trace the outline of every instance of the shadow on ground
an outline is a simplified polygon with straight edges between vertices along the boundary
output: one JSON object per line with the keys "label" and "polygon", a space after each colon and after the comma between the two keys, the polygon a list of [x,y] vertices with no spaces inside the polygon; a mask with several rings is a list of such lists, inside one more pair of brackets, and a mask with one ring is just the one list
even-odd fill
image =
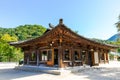
{"label": "shadow on ground", "polygon": [[120,76],[119,78],[120,74],[120,68],[106,68],[102,69],[96,69],[84,71],[76,73],[72,73],[75,75],[80,76],[87,76],[84,78],[87,78],[89,80],[120,80]]}
{"label": "shadow on ground", "polygon": [[[10,63],[4,62],[6,63],[0,63],[0,80],[19,80],[17,79],[23,80],[27,80],[25,79],[31,80],[29,79],[33,80],[33,78],[36,78],[36,75],[38,79],[40,77],[38,76],[43,77],[49,74],[42,72],[32,72],[19,70],[15,70],[14,68],[16,65],[16,63]],[[50,74],[48,75],[52,75],[54,74]]]}
{"label": "shadow on ground", "polygon": [[0,80],[13,80],[18,78],[22,78],[30,76],[39,75],[45,74],[46,73],[34,72],[29,72],[25,71],[15,70],[12,68],[8,68],[6,69],[0,69]]}

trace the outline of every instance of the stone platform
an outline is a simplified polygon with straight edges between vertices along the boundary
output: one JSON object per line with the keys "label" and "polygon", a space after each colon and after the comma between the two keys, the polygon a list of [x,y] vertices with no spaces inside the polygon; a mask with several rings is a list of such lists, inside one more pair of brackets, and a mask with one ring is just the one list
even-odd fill
{"label": "stone platform", "polygon": [[56,67],[52,67],[38,66],[33,66],[25,65],[23,66],[17,66],[13,69],[18,70],[20,70],[34,72],[42,72],[50,74],[59,75],[63,75],[71,73],[71,71],[69,70],[64,69],[60,69]]}
{"label": "stone platform", "polygon": [[70,73],[74,73],[86,71],[91,70],[96,70],[97,69],[98,70],[103,68],[107,68],[105,66],[110,64],[102,64],[104,65],[100,64],[102,65],[96,66],[91,67],[87,65],[83,66],[71,67],[61,68],[55,67],[57,66],[52,67],[44,66],[45,65],[41,66],[33,66],[29,65],[17,66],[13,69],[18,70],[20,70],[34,72],[42,72],[56,75],[66,75]]}

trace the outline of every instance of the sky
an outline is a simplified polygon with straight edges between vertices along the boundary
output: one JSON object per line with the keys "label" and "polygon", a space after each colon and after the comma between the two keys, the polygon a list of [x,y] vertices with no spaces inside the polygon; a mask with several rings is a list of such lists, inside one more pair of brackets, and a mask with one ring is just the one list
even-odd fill
{"label": "sky", "polygon": [[7,28],[12,28],[16,27],[20,25],[29,24],[37,24],[45,26],[47,28],[49,28],[48,24],[50,23],[56,26],[59,22],[59,19],[62,18],[64,23],[67,27],[72,29],[74,31],[78,31],[78,34],[88,38],[96,38],[105,40],[109,38],[113,35],[117,33],[117,28],[116,30],[115,24],[118,20],[118,17],[120,13],[120,0],[0,0],[0,27]]}

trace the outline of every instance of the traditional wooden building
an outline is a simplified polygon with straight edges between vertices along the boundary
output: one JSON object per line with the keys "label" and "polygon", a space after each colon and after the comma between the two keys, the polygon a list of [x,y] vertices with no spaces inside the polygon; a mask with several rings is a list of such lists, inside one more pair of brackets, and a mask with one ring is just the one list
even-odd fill
{"label": "traditional wooden building", "polygon": [[109,62],[108,58],[108,54],[110,50],[116,49],[117,47],[111,45],[99,43],[84,37],[77,34],[63,24],[63,20],[61,19],[60,18],[59,24],[50,30],[48,30],[41,36],[37,38],[23,41],[15,42],[11,42],[10,45],[14,45],[13,46],[22,48],[22,49],[24,52],[24,65],[37,65],[39,66],[45,64],[43,65],[50,66],[58,66],[59,68],[70,67],[77,66],[81,66],[84,64],[92,66],[97,65],[99,65],[99,63],[107,63]]}

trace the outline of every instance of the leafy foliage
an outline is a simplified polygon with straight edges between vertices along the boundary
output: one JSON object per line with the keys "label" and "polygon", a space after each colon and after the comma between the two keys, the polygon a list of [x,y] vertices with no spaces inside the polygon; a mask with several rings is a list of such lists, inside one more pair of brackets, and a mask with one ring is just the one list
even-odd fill
{"label": "leafy foliage", "polygon": [[115,23],[115,24],[118,31],[120,31],[120,16],[119,14],[118,21],[119,22]]}
{"label": "leafy foliage", "polygon": [[110,60],[114,60],[114,54],[109,54],[109,56]]}
{"label": "leafy foliage", "polygon": [[15,28],[0,28],[0,62],[3,61],[10,61],[8,62],[13,61],[17,61],[23,58],[23,53],[20,48],[15,48],[14,46],[10,46],[8,43],[12,41],[25,40],[29,38],[34,38],[42,35],[46,29],[47,28],[45,28],[40,25],[21,25]]}
{"label": "leafy foliage", "polygon": [[[3,35],[5,35],[5,37],[7,37],[9,39],[9,36],[7,34],[9,34],[11,36],[19,40],[25,40],[29,38],[35,38],[42,35],[45,32],[46,28],[44,28],[43,26],[40,25],[29,25],[27,24],[27,25],[21,25],[15,28],[0,28],[0,37],[2,37]],[[5,34],[6,34],[6,35]],[[14,39],[13,39],[14,40]],[[15,40],[16,41],[16,40]]]}
{"label": "leafy foliage", "polygon": [[[20,54],[22,53],[21,50],[9,45],[8,42],[13,41],[17,41],[17,38],[13,37],[8,34],[5,34],[1,37],[0,42],[0,62],[3,61],[10,61],[8,62],[13,61],[17,61],[24,56],[22,55],[24,54]],[[20,55],[19,58],[16,58],[16,56],[19,55]],[[16,52],[20,51],[19,52],[19,53]],[[16,55],[16,54],[17,54],[17,55]]]}
{"label": "leafy foliage", "polygon": [[9,34],[4,34],[1,38],[1,40],[7,41],[8,42],[13,41],[17,41],[17,38],[15,37],[10,36]]}

